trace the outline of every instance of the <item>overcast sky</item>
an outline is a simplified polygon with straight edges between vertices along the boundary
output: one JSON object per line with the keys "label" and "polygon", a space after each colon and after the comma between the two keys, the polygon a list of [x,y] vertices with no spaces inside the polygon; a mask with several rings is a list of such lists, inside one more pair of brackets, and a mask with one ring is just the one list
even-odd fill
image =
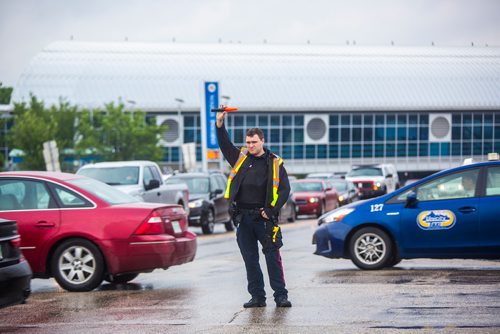
{"label": "overcast sky", "polygon": [[115,0],[0,0],[0,81],[6,86],[14,86],[23,70],[34,56],[52,41],[71,39],[85,41],[130,41],[171,43],[174,38],[177,43],[189,42],[217,43],[220,39],[223,43],[262,43],[264,39],[273,44],[302,44],[309,41],[314,44],[346,45],[346,41],[356,41],[356,45],[389,45],[393,40],[396,45],[407,46],[428,46],[433,42],[439,46],[470,46],[472,41],[477,47],[486,45],[500,47],[500,0]]}

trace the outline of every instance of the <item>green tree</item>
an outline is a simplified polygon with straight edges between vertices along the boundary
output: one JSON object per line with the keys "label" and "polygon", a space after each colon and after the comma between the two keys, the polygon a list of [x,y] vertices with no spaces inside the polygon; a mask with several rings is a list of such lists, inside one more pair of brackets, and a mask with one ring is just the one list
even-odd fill
{"label": "green tree", "polygon": [[11,96],[13,89],[12,87],[2,87],[2,83],[0,81],[0,104],[9,104],[10,102]]}
{"label": "green tree", "polygon": [[24,103],[15,104],[14,109],[14,124],[8,134],[9,146],[23,150],[25,154],[23,158],[24,160],[20,168],[32,170],[46,170],[42,151],[43,147],[43,142],[54,139],[56,130],[56,126],[52,121],[49,111],[45,109],[44,104],[35,97],[31,95],[31,100],[29,106]]}

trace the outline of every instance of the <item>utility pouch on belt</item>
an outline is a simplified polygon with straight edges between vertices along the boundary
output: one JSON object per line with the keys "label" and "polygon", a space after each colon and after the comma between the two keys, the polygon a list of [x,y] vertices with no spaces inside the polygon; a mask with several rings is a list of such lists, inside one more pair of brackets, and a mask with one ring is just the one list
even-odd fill
{"label": "utility pouch on belt", "polygon": [[237,227],[241,222],[243,218],[243,214],[239,211],[234,202],[229,204],[229,213],[235,227]]}
{"label": "utility pouch on belt", "polygon": [[266,243],[265,247],[271,248],[275,248],[279,249],[283,246],[281,229],[277,222],[277,219],[273,219],[265,222],[266,228]]}

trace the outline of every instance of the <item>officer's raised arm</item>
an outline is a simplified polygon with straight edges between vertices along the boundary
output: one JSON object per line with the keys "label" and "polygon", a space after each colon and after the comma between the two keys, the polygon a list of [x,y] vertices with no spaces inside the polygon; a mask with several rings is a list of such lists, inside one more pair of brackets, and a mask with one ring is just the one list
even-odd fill
{"label": "officer's raised arm", "polygon": [[227,131],[225,127],[224,120],[227,112],[217,112],[216,119],[216,132],[220,148],[225,158],[231,166],[234,166],[239,156],[239,149],[234,146],[230,139]]}

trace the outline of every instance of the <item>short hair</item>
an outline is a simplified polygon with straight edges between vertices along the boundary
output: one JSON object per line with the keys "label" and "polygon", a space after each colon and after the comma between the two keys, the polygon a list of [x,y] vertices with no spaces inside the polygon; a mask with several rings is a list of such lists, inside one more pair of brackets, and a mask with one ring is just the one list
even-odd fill
{"label": "short hair", "polygon": [[263,131],[259,128],[251,128],[247,130],[246,135],[248,137],[254,137],[252,136],[257,135],[261,141],[262,140],[264,139],[264,135]]}

